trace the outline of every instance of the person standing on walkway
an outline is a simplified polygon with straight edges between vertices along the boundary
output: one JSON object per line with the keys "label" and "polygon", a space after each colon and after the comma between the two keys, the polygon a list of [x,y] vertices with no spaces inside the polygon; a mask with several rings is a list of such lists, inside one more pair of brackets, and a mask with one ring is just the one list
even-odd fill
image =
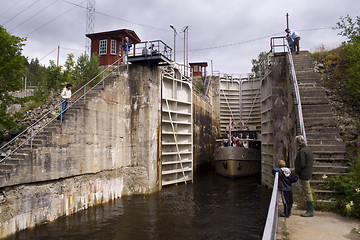
{"label": "person standing on walkway", "polygon": [[280,217],[284,217],[288,218],[291,214],[292,205],[293,205],[292,183],[294,183],[298,181],[297,177],[293,175],[290,169],[286,167],[286,164],[284,160],[278,160],[277,164],[279,168],[275,168],[271,171],[274,176],[277,171],[279,175],[278,186],[278,190],[280,191],[282,200],[284,207],[284,213],[280,213]]}
{"label": "person standing on walkway", "polygon": [[314,216],[314,203],[310,185],[310,179],[312,175],[313,169],[313,154],[311,149],[307,145],[302,135],[298,135],[300,136],[296,136],[295,141],[298,151],[295,161],[295,173],[299,178],[301,182],[303,193],[305,197],[307,208],[306,212],[300,215],[303,217],[310,217]]}
{"label": "person standing on walkway", "polygon": [[300,50],[299,43],[300,39],[301,39],[299,34],[295,31],[292,29],[285,29],[285,31],[289,36],[289,37],[293,39],[294,43],[294,50],[296,50],[296,54],[299,54],[299,48]]}
{"label": "person standing on walkway", "polygon": [[70,102],[72,93],[71,90],[72,86],[71,84],[67,84],[63,89],[61,93],[61,97],[63,101],[62,100],[61,115],[61,119],[63,119],[68,107],[68,103]]}
{"label": "person standing on walkway", "polygon": [[125,37],[124,42],[124,44],[122,46],[123,50],[124,62],[127,63],[127,58],[130,50],[132,46],[131,42],[130,42],[128,37]]}

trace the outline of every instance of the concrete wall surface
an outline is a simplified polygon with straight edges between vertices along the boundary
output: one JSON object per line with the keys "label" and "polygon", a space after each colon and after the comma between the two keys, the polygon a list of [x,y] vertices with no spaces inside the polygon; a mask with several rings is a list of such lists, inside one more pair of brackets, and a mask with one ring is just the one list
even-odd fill
{"label": "concrete wall surface", "polygon": [[193,128],[194,155],[194,171],[200,168],[210,166],[213,154],[213,150],[215,143],[215,135],[212,130],[213,130],[212,123],[212,108],[211,103],[200,95],[193,92]]}
{"label": "concrete wall surface", "polygon": [[[6,181],[2,182],[0,197],[0,238],[16,231],[33,226],[40,223],[54,220],[58,217],[65,215],[129,194],[151,193],[160,189],[159,178],[159,152],[161,117],[161,92],[160,69],[156,67],[131,65],[128,76],[125,72],[106,81],[104,88],[100,87],[88,96],[85,105],[77,105],[66,113],[64,123],[54,123],[45,132],[40,135],[32,155],[32,159],[17,168]],[[46,141],[40,141],[40,136],[46,137]]]}
{"label": "concrete wall surface", "polygon": [[287,56],[285,54],[281,55],[277,55],[272,57],[272,68],[267,70],[271,72],[268,77],[264,79],[261,85],[261,98],[262,102],[261,106],[262,118],[262,124],[261,128],[262,132],[262,183],[270,187],[273,185],[273,179],[272,170],[277,164],[277,160],[282,159],[288,162],[293,158],[294,150],[293,140],[296,133],[296,116],[292,86],[292,80],[289,71]]}

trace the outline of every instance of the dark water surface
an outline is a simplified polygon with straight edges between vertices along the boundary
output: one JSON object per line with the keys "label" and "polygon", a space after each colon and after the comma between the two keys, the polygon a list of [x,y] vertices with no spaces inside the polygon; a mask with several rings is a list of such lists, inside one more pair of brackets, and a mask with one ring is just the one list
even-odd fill
{"label": "dark water surface", "polygon": [[93,239],[109,240],[124,239],[137,239],[141,240],[150,239],[179,239],[183,240],[192,239],[236,239],[257,240],[261,238],[266,218],[271,191],[261,186],[259,177],[236,179],[225,178],[217,175],[213,172],[202,174],[196,174],[193,184],[189,184],[176,187],[166,188],[160,192],[149,195],[124,197],[110,203],[85,210],[67,217],[62,217],[54,222],[38,226],[33,229],[20,232],[7,239],[74,239],[78,240]]}

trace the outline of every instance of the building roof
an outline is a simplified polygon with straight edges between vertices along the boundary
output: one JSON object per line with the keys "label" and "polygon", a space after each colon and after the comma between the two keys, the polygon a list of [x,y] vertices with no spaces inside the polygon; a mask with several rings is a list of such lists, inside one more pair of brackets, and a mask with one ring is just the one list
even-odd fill
{"label": "building roof", "polygon": [[92,39],[107,38],[111,38],[120,40],[124,37],[129,37],[130,42],[134,43],[138,43],[142,41],[140,39],[137,35],[133,30],[125,29],[119,29],[121,30],[116,30],[104,32],[95,33],[87,34],[85,35],[92,40]]}
{"label": "building roof", "polygon": [[199,65],[207,67],[208,65],[208,63],[206,62],[195,62],[193,63],[189,63],[190,66],[195,65]]}

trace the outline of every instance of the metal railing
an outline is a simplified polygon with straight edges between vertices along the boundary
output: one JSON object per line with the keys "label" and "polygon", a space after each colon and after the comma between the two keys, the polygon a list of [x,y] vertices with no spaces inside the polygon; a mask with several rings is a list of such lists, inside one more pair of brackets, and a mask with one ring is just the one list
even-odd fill
{"label": "metal railing", "polygon": [[274,240],[276,239],[276,235],[278,218],[278,208],[279,204],[278,199],[278,172],[275,173],[274,181],[274,185],[270,202],[268,212],[267,218],[262,238],[262,240]]}
{"label": "metal railing", "polygon": [[[76,98],[76,100],[71,102],[66,109],[62,110],[61,106],[64,101],[62,101],[42,116],[34,123],[28,127],[11,140],[2,146],[1,145],[0,151],[5,152],[6,147],[10,146],[10,144],[23,137],[30,133],[30,137],[26,137],[26,140],[21,143],[14,149],[9,152],[5,157],[0,160],[0,163],[4,161],[8,158],[15,152],[29,142],[30,144],[30,149],[34,148],[33,147],[33,141],[34,137],[51,123],[59,117],[62,123],[62,118],[63,112],[67,111],[71,107],[82,99],[86,104],[86,95],[96,87],[102,83],[104,88],[104,80],[106,79],[116,71],[119,73],[119,69],[120,67],[119,62],[125,57],[123,56],[116,61],[101,72],[72,94],[72,97],[82,92],[84,93],[80,96]],[[49,121],[43,125],[41,125],[41,121],[48,118],[51,114],[58,110],[56,109],[60,109],[60,113],[58,113]],[[87,88],[90,84],[94,82],[99,76],[102,76],[102,80],[101,80],[93,86],[89,88]]]}
{"label": "metal railing", "polygon": [[171,61],[172,57],[172,48],[167,45],[161,40],[155,40],[151,41],[147,41],[138,43],[134,45],[134,50],[128,53],[130,57],[143,56],[149,56],[153,55],[160,54],[167,58],[167,59]]}
{"label": "metal railing", "polygon": [[[285,37],[272,37],[271,40],[271,49],[272,53],[276,53],[277,48],[281,48],[283,53],[284,52],[285,52],[289,53],[287,54],[289,61],[293,83],[295,93],[296,97],[296,101],[298,108],[298,113],[300,129],[302,135],[303,135],[305,142],[307,142],[307,141],[304,122],[303,117],[301,101],[298,84],[295,69],[291,52],[288,42]],[[280,43],[277,42],[280,41]]]}

